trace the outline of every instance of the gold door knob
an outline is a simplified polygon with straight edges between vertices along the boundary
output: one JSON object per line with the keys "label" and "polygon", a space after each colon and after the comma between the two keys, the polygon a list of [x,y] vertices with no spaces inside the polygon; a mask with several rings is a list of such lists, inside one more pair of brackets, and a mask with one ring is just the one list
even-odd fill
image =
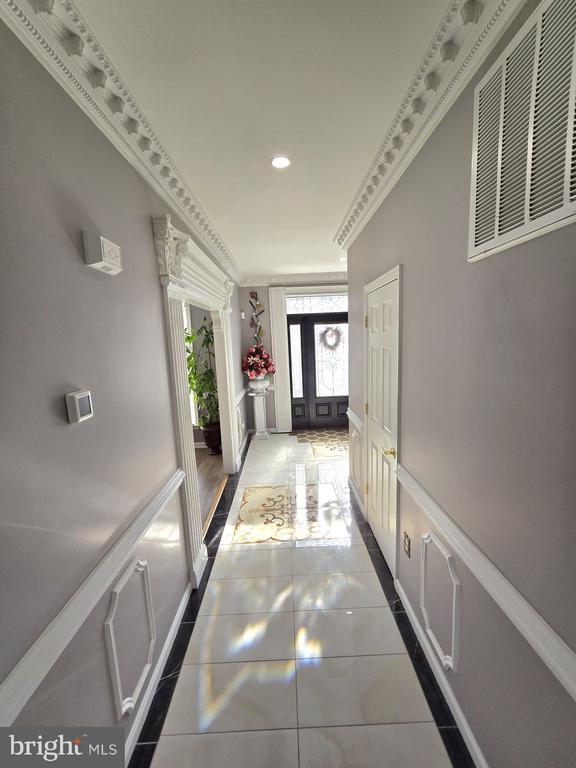
{"label": "gold door knob", "polygon": [[391,448],[389,449],[384,451],[384,455],[391,456],[395,458],[397,456],[397,452],[395,448]]}

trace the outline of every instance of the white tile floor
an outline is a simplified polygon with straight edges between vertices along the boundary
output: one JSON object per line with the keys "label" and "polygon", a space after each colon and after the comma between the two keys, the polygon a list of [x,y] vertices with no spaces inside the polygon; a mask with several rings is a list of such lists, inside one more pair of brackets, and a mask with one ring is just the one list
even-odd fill
{"label": "white tile floor", "polygon": [[[450,762],[367,551],[348,507],[347,461],[314,458],[311,446],[298,443],[296,436],[278,436],[251,445],[154,758],[152,768],[297,768],[421,768],[449,768]],[[235,525],[246,486],[289,486],[291,530],[288,540],[234,543]],[[316,484],[318,510],[309,504],[309,484]]]}

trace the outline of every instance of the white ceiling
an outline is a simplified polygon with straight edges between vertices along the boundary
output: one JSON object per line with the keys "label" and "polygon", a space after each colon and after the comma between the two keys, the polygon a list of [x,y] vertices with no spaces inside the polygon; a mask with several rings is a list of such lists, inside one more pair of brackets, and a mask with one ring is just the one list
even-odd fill
{"label": "white ceiling", "polygon": [[[303,273],[344,270],[343,254],[332,238],[406,91],[446,7],[446,0],[161,0],[75,0],[79,8],[233,254],[244,274]],[[272,170],[269,160],[275,154],[289,154],[294,164],[285,171]]]}

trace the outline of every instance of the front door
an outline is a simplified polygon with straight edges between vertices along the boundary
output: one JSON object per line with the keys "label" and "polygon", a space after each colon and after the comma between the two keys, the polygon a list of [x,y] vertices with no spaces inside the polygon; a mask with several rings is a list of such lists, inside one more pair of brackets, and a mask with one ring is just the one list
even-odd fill
{"label": "front door", "polygon": [[398,271],[394,271],[394,279],[366,293],[366,369],[367,479],[366,501],[368,521],[384,555],[391,572],[395,576],[397,526],[396,521],[396,489],[398,398],[399,283]]}
{"label": "front door", "polygon": [[347,427],[348,391],[348,313],[321,314],[293,315],[288,316],[291,381],[293,429]]}

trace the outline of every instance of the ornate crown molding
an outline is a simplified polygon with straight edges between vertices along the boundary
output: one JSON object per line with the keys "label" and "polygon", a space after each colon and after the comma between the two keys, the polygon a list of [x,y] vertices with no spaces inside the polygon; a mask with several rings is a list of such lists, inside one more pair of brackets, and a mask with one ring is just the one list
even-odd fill
{"label": "ornate crown molding", "polygon": [[191,190],[183,175],[163,145],[140,106],[114,67],[108,56],[71,0],[0,0],[0,17],[43,65],[152,188],[184,222],[213,259],[220,264],[230,276],[237,280],[239,275],[238,265]]}
{"label": "ornate crown molding", "polygon": [[449,6],[390,126],[334,238],[343,249],[349,248],[401,177],[423,145],[471,79],[525,0],[454,0]]}
{"label": "ornate crown molding", "polygon": [[160,281],[167,289],[169,295],[208,309],[216,308],[231,312],[231,300],[235,283],[206,255],[189,234],[178,230],[172,223],[170,214],[153,218],[154,240],[158,262]]}
{"label": "ornate crown molding", "polygon": [[346,284],[348,280],[348,275],[346,271],[340,271],[336,272],[301,273],[279,274],[247,274],[243,275],[240,285],[244,287],[275,286],[307,285],[320,284]]}

